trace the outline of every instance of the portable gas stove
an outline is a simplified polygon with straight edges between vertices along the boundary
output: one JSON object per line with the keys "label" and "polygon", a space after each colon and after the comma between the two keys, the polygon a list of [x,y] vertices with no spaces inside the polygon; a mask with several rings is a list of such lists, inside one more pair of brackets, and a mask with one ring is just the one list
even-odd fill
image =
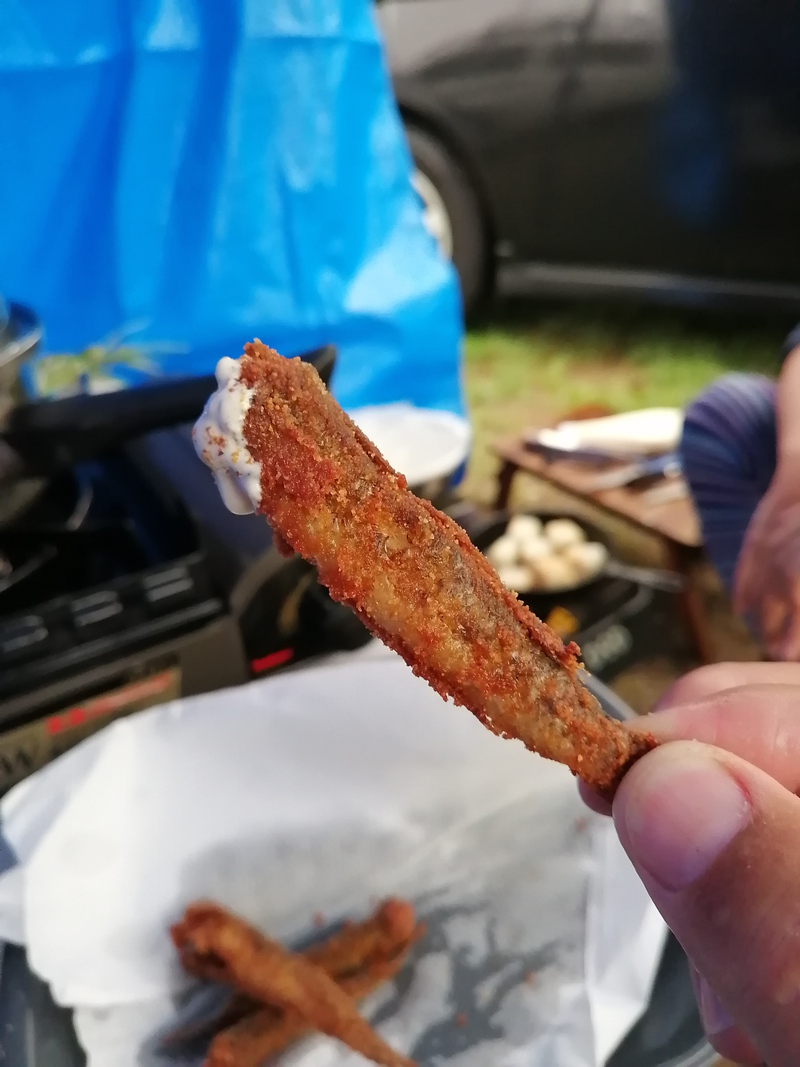
{"label": "portable gas stove", "polygon": [[247,677],[238,628],[211,577],[193,527],[185,514],[157,499],[121,454],[58,476],[39,490],[25,512],[0,527],[0,792],[114,718],[171,698],[239,683]]}

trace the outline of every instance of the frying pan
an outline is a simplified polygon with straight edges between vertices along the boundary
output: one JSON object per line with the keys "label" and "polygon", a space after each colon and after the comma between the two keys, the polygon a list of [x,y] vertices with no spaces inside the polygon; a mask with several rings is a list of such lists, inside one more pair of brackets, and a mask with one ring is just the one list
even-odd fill
{"label": "frying pan", "polygon": [[[519,595],[521,600],[531,606],[540,603],[543,597],[557,596],[586,589],[596,584],[604,578],[613,577],[669,592],[679,592],[683,586],[683,577],[672,572],[647,568],[626,566],[612,558],[608,539],[598,527],[580,517],[560,513],[539,511],[527,513],[545,523],[553,519],[569,518],[583,530],[588,540],[601,543],[609,550],[609,558],[602,570],[575,583],[563,587],[542,589]],[[479,528],[473,527],[470,532],[474,544],[484,553],[506,531],[511,515],[506,511],[487,516]]]}

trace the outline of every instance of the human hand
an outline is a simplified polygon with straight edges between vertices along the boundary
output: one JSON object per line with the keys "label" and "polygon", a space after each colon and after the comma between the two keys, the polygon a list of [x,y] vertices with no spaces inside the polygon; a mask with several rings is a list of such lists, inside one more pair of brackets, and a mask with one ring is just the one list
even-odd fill
{"label": "human hand", "polygon": [[[793,664],[741,664],[706,668],[682,680],[662,704],[662,711],[639,722],[667,743],[642,758],[624,778],[613,801],[613,816],[620,839],[660,912],[685,949],[691,963],[701,1015],[710,1041],[721,1054],[740,1063],[769,1063],[771,1067],[796,1067],[800,1059],[800,800],[795,794],[800,788],[800,666]],[[594,809],[604,810],[604,801],[584,789],[584,795]]]}
{"label": "human hand", "polygon": [[748,526],[735,576],[734,602],[736,610],[758,629],[770,655],[777,660],[800,660],[800,467],[797,460],[782,463]]}

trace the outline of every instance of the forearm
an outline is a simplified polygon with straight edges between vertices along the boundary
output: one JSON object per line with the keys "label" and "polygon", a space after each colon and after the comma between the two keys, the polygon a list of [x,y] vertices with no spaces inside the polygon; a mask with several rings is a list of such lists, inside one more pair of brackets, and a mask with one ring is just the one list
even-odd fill
{"label": "forearm", "polygon": [[778,383],[776,408],[777,422],[777,448],[779,465],[800,465],[800,337],[795,330],[790,339],[796,343],[790,349],[783,366]]}

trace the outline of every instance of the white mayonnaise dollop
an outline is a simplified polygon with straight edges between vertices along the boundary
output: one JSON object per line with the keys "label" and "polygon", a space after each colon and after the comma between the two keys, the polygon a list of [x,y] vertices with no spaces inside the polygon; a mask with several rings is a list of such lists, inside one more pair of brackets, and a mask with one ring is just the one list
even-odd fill
{"label": "white mayonnaise dollop", "polygon": [[261,500],[260,476],[262,467],[249,452],[244,439],[244,422],[255,392],[240,381],[240,363],[228,357],[219,360],[216,369],[217,389],[208,400],[204,410],[193,429],[193,441],[198,455],[211,468],[223,501],[230,511],[236,514],[249,514],[256,510]]}

